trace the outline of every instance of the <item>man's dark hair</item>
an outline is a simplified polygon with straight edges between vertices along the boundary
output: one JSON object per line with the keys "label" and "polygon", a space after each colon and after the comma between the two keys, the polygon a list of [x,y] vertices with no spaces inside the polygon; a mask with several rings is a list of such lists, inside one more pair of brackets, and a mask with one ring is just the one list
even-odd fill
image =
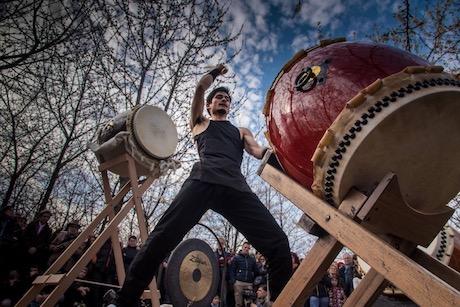
{"label": "man's dark hair", "polygon": [[[223,92],[230,96],[230,92],[228,88],[226,87],[219,87],[215,88],[210,92],[206,98],[206,108],[209,115],[211,115],[211,114],[208,107],[210,106],[208,105],[212,102],[212,98],[216,95],[217,92]],[[230,99],[231,101],[231,98]]]}
{"label": "man's dark hair", "polygon": [[137,240],[137,237],[133,235],[128,238],[130,239],[128,240],[133,239]]}

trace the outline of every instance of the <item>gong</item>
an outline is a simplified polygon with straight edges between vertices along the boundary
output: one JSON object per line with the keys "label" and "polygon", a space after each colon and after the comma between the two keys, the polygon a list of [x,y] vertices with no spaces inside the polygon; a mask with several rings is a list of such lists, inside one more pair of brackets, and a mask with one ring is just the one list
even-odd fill
{"label": "gong", "polygon": [[189,306],[200,307],[209,306],[217,291],[219,279],[219,272],[217,260],[213,251],[209,245],[203,241],[198,239],[189,239],[180,243],[172,253],[169,259],[166,272],[165,284],[172,303],[174,307]]}

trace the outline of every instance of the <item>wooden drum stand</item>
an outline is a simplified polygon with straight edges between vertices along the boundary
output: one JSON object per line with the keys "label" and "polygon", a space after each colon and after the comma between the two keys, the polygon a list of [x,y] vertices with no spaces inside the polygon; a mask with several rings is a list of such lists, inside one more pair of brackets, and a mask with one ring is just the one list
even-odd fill
{"label": "wooden drum stand", "polygon": [[454,212],[448,206],[444,212],[437,214],[425,214],[414,209],[403,200],[395,173],[387,174],[380,182],[369,197],[354,189],[350,190],[338,209],[315,196],[308,190],[286,175],[271,152],[267,152],[258,172],[263,179],[293,203],[324,230],[328,233],[320,236],[273,305],[275,307],[302,306],[313,288],[320,280],[343,247],[347,246],[372,267],[346,301],[344,306],[371,306],[386,286],[390,282],[400,289],[411,299],[420,306],[460,306],[460,274],[418,249],[416,245],[428,245]]}
{"label": "wooden drum stand", "polygon": [[[107,285],[88,281],[88,283],[113,287],[119,287],[124,282],[125,276],[125,270],[123,262],[121,249],[118,236],[118,226],[127,215],[132,208],[135,208],[142,242],[146,240],[148,235],[143,210],[141,204],[141,198],[143,194],[157,178],[161,175],[159,171],[150,174],[146,179],[139,181],[134,160],[130,155],[125,153],[109,161],[102,163],[99,167],[102,177],[106,206],[98,215],[79,235],[70,245],[48,269],[43,275],[37,277],[33,282],[32,286],[16,305],[20,307],[27,306],[40,292],[46,285],[55,285],[54,289],[47,297],[42,306],[54,306],[75,280],[80,272],[96,255],[107,239],[111,238],[112,246],[114,253],[117,273],[119,285]],[[78,260],[68,273],[62,274],[57,273],[81,245],[93,234],[96,229],[107,217],[109,221],[107,226]],[[129,174],[129,181],[119,191],[113,198],[111,195],[111,190],[108,175],[108,171],[115,166],[120,167],[126,167]],[[154,279],[149,286],[149,290],[144,291],[143,298],[150,299],[153,307],[159,307],[159,293]],[[122,201],[124,196],[131,191],[132,195],[119,211],[115,213],[114,206]]]}

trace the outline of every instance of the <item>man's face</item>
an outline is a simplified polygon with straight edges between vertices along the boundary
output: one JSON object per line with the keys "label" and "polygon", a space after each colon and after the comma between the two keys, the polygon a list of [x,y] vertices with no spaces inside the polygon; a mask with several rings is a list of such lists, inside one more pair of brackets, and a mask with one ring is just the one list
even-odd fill
{"label": "man's face", "polygon": [[352,258],[353,257],[349,254],[344,254],[343,258],[345,265],[351,265],[353,261]]}
{"label": "man's face", "polygon": [[131,247],[136,247],[137,245],[137,239],[133,238],[130,238],[128,241],[128,245]]}
{"label": "man's face", "polygon": [[242,249],[242,253],[245,254],[249,254],[249,253],[251,246],[248,244],[243,244]]}
{"label": "man's face", "polygon": [[43,224],[47,223],[49,220],[51,216],[50,214],[46,213],[44,214],[43,214],[39,217],[39,221]]}
{"label": "man's face", "polygon": [[267,291],[264,290],[263,287],[259,287],[256,294],[257,294],[257,298],[264,299],[267,295]]}
{"label": "man's face", "polygon": [[75,235],[77,234],[79,229],[77,225],[71,224],[70,226],[69,224],[68,230],[70,234]]}
{"label": "man's face", "polygon": [[230,108],[231,99],[229,95],[227,93],[223,92],[217,92],[212,99],[210,105],[209,104],[210,112],[211,114],[222,115],[228,115]]}

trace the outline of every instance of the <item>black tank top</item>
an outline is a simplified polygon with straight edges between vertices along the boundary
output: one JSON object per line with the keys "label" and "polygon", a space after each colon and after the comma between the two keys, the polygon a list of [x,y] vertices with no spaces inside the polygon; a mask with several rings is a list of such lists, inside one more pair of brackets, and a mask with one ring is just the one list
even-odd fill
{"label": "black tank top", "polygon": [[241,172],[241,164],[243,156],[244,142],[241,138],[239,129],[231,124],[229,121],[214,121],[210,120],[209,125],[206,130],[194,137],[197,144],[200,161],[195,163],[192,169],[189,179],[194,179],[209,183],[218,184],[230,187],[240,191],[251,192],[251,190],[247,184],[245,179]]}

